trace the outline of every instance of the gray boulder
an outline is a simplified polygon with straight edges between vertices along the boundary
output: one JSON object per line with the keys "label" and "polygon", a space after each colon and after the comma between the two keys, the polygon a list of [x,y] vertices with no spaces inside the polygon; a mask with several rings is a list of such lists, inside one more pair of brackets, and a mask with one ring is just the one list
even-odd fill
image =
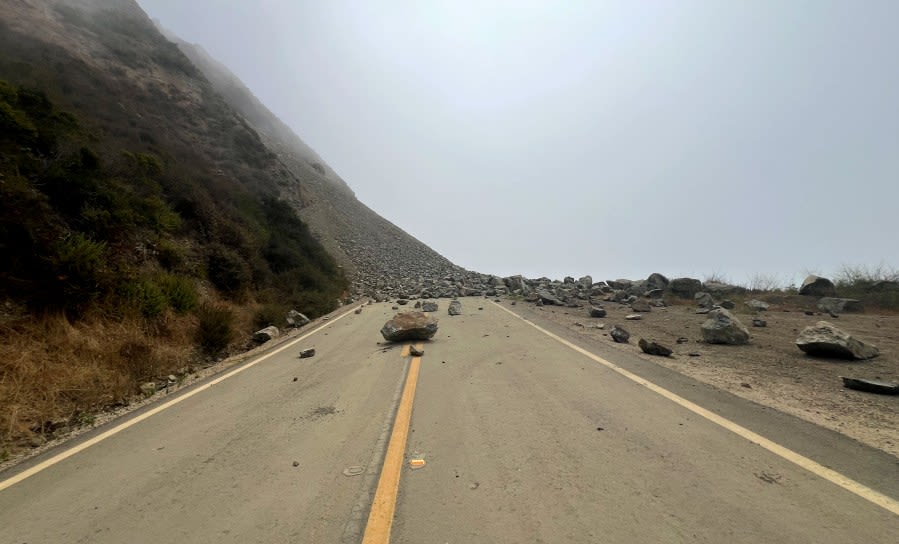
{"label": "gray boulder", "polygon": [[393,318],[385,323],[380,332],[385,340],[395,342],[414,340],[426,340],[431,338],[436,334],[438,327],[438,320],[422,312],[405,312],[398,314]]}
{"label": "gray boulder", "polygon": [[423,312],[434,312],[438,311],[438,303],[434,301],[424,301],[421,308]]}
{"label": "gray boulder", "polygon": [[634,282],[630,280],[626,279],[620,279],[616,280],[607,280],[606,282],[612,289],[617,290],[625,290],[631,288]]}
{"label": "gray boulder", "polygon": [[286,320],[287,324],[292,327],[301,327],[309,323],[310,323],[310,319],[303,314],[295,310],[290,310],[287,315]]}
{"label": "gray boulder", "polygon": [[726,309],[721,308],[711,311],[708,315],[708,319],[702,324],[701,329],[705,342],[712,344],[722,344],[735,345],[748,344],[750,335],[747,328],[733,315]]}
{"label": "gray boulder", "polygon": [[664,289],[653,289],[646,292],[644,295],[652,299],[657,300],[661,299],[664,295]]}
{"label": "gray boulder", "polygon": [[661,289],[662,290],[668,287],[669,283],[669,279],[663,275],[659,273],[654,273],[649,276],[645,282],[646,289],[649,290]]}
{"label": "gray boulder", "polygon": [[647,313],[652,311],[652,307],[648,300],[643,299],[639,299],[631,303],[630,307],[633,311],[638,312]]}
{"label": "gray boulder", "polygon": [[630,335],[630,333],[624,329],[616,325],[610,332],[610,335],[616,343],[628,343]]}
{"label": "gray boulder", "polygon": [[860,300],[854,299],[830,297],[822,297],[818,302],[817,306],[820,310],[836,314],[847,312],[859,312],[863,311],[863,306]]}
{"label": "gray boulder", "polygon": [[648,341],[642,338],[638,342],[639,348],[646,354],[668,357],[672,354],[672,350],[654,341]]}
{"label": "gray boulder", "polygon": [[543,289],[538,289],[537,294],[541,301],[545,304],[564,306],[564,303],[547,290]]}
{"label": "gray boulder", "polygon": [[599,318],[606,317],[607,312],[604,308],[598,307],[591,307],[590,312],[590,317]]}
{"label": "gray boulder", "polygon": [[769,304],[765,302],[755,299],[753,299],[745,303],[751,310],[759,312],[763,311],[767,311],[769,308]]}
{"label": "gray boulder", "polygon": [[710,293],[704,292],[697,292],[694,296],[697,305],[701,308],[709,309],[714,306],[714,302],[713,298]]}
{"label": "gray boulder", "polygon": [[752,323],[753,327],[766,327],[767,325],[767,321],[763,319],[759,318],[753,318]]}
{"label": "gray boulder", "polygon": [[835,287],[832,281],[828,279],[814,275],[809,275],[803,282],[799,290],[799,294],[802,295],[824,297],[832,297],[836,295]]}
{"label": "gray boulder", "polygon": [[685,278],[676,278],[671,280],[668,285],[668,289],[675,295],[681,298],[688,299],[693,298],[696,294],[702,290],[702,285],[701,281],[697,279],[683,277]]}
{"label": "gray boulder", "polygon": [[844,331],[825,321],[819,321],[816,325],[807,327],[801,333],[795,344],[804,352],[812,356],[848,359],[869,359],[880,355],[877,346],[863,342]]}
{"label": "gray boulder", "polygon": [[452,300],[448,308],[448,314],[452,316],[461,315],[462,309],[461,303],[457,300]]}
{"label": "gray boulder", "polygon": [[724,309],[731,310],[735,309],[736,305],[733,301],[729,300],[723,300],[720,304],[719,306]]}
{"label": "gray boulder", "polygon": [[710,281],[703,284],[704,290],[714,295],[721,296],[729,294],[737,294],[745,292],[746,288],[741,287],[722,282]]}
{"label": "gray boulder", "polygon": [[270,326],[255,332],[253,335],[253,341],[260,344],[264,343],[279,336],[280,332],[278,328],[274,326]]}

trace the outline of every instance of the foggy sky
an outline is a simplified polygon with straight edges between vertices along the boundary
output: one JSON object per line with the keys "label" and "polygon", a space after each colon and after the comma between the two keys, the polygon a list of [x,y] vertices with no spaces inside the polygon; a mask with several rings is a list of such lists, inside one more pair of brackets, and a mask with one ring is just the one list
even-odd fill
{"label": "foggy sky", "polygon": [[566,2],[429,2],[138,0],[148,13],[188,42],[196,42],[223,63],[345,179],[364,203],[459,265],[486,273],[540,276],[646,277],[650,272],[700,277],[716,273],[740,283],[759,273],[793,282],[811,271],[832,275],[844,265],[899,265],[899,2],[754,1]]}

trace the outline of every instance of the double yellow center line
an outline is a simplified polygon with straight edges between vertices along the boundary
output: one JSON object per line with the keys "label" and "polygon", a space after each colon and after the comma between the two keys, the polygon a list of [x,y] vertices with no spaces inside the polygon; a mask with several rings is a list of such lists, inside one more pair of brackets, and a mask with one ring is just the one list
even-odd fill
{"label": "double yellow center line", "polygon": [[[364,534],[362,544],[388,544],[390,537],[406,445],[408,438],[412,409],[422,357],[417,356],[412,358],[394,423],[380,477]],[[400,356],[409,356],[410,345],[405,345]],[[416,349],[421,350],[423,345],[417,344]]]}

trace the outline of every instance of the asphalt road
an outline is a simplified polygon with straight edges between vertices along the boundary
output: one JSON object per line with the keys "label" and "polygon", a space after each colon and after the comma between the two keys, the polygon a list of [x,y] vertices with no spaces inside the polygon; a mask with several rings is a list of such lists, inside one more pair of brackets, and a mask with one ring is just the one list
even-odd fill
{"label": "asphalt road", "polygon": [[[896,542],[899,516],[889,510],[899,496],[899,459],[825,430],[702,385],[645,360],[595,345],[581,345],[594,359],[563,344],[484,299],[463,299],[464,316],[446,316],[447,300],[440,301],[440,330],[433,341],[424,343],[404,459],[424,458],[425,467],[402,469],[389,541],[397,543],[719,542]],[[205,389],[184,390],[190,396],[0,490],[0,543],[357,542],[362,538],[395,411],[410,362],[397,345],[386,350],[377,331],[393,313],[388,305],[378,304],[333,320],[317,333]],[[124,423],[119,421],[0,475],[0,486],[70,449]],[[771,441],[766,448],[653,390],[654,386]],[[581,342],[519,307],[503,304],[563,338]],[[778,452],[778,446],[825,468],[826,478]],[[596,355],[654,384],[652,388],[596,361]],[[316,347],[315,358],[298,359],[300,348]]]}

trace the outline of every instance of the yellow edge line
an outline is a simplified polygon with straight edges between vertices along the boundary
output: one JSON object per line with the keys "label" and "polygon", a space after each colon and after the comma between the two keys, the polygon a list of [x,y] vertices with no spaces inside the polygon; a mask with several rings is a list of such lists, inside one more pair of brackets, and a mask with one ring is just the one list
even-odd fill
{"label": "yellow edge line", "polygon": [[[389,543],[403,461],[411,418],[411,414],[420,367],[421,357],[414,357],[411,361],[405,385],[396,416],[384,462],[363,538],[362,544],[385,544]],[[416,348],[421,349],[421,343]]]}
{"label": "yellow edge line", "polygon": [[98,435],[58,454],[28,469],[5,480],[0,483],[0,492],[66,459],[151,417],[240,373],[289,348],[301,341],[318,332],[355,311],[354,309],[346,312],[317,328],[254,360],[179,396],[145,412]]}
{"label": "yellow edge line", "polygon": [[850,492],[894,514],[899,515],[899,501],[889,497],[770,440],[742,426],[704,408],[682,397],[584,349],[560,337],[497,303],[493,303],[502,310],[523,321],[534,328],[575,351],[601,364],[636,383],[645,387],[696,414],[756,444],[782,458],[797,465],[818,476],[825,479]]}

